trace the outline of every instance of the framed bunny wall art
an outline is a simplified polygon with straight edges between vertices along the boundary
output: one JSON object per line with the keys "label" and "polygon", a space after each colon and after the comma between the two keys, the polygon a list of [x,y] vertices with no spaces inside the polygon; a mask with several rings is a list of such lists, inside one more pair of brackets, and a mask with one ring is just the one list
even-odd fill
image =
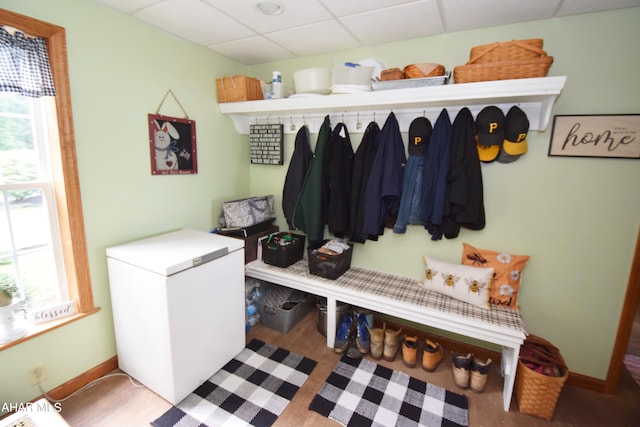
{"label": "framed bunny wall art", "polygon": [[157,114],[148,114],[149,140],[150,149],[151,171],[153,175],[197,174],[197,157],[196,142],[195,121],[187,119],[174,118]]}

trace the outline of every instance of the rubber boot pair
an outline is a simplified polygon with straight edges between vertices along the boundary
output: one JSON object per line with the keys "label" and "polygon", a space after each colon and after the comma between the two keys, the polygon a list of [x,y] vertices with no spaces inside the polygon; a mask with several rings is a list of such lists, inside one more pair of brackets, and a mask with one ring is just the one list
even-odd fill
{"label": "rubber boot pair", "polygon": [[465,356],[458,354],[453,354],[453,359],[452,366],[454,381],[456,385],[464,389],[469,388],[474,392],[479,393],[483,391],[486,385],[490,368],[492,362],[490,358],[483,362],[470,353]]}
{"label": "rubber boot pair", "polygon": [[383,323],[383,328],[370,328],[366,325],[370,335],[370,347],[371,357],[377,360],[383,358],[388,361],[392,361],[395,360],[396,355],[400,347],[400,334],[402,330],[401,328],[396,331],[386,329],[386,323]]}

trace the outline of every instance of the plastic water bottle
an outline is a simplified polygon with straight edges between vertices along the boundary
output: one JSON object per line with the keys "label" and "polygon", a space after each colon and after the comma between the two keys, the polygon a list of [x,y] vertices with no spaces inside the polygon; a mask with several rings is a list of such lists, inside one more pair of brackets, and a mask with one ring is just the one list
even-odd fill
{"label": "plastic water bottle", "polygon": [[272,98],[276,99],[281,98],[283,97],[282,78],[281,72],[279,71],[273,71],[272,76],[272,91],[273,93]]}

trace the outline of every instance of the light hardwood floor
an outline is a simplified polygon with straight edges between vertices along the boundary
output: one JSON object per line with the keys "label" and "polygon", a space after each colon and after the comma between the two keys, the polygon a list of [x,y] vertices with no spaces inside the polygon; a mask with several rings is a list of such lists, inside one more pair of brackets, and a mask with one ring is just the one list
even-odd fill
{"label": "light hardwood floor", "polygon": [[[467,395],[469,400],[469,419],[471,427],[522,426],[636,427],[640,425],[640,389],[625,369],[621,378],[619,389],[615,395],[605,395],[573,386],[565,385],[558,400],[554,416],[551,423],[519,411],[515,395],[512,401],[510,411],[505,413],[502,408],[502,379],[496,365],[491,371],[486,389],[483,393],[477,394],[457,388],[452,379],[450,352],[445,350],[445,360],[434,373],[428,373],[419,368],[406,368],[399,357],[393,362],[377,362],[394,369],[400,370],[427,382]],[[62,403],[62,415],[72,427],[97,426],[147,426],[172,406],[146,388],[134,388],[127,378],[119,376],[103,380]],[[325,339],[316,329],[316,312],[312,311],[286,335],[260,325],[253,327],[247,335],[247,340],[254,338],[288,349],[316,360],[319,364],[274,425],[278,427],[338,427],[337,423],[308,410],[309,403],[332,370],[340,356],[325,345]]]}

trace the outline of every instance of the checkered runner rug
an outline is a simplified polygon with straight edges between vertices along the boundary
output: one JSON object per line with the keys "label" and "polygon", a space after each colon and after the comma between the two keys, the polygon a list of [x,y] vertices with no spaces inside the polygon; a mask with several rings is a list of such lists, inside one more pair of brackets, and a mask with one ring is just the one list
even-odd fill
{"label": "checkered runner rug", "polygon": [[285,269],[262,263],[260,269],[274,270],[298,277],[304,277],[325,282],[330,285],[405,302],[447,313],[457,314],[480,322],[507,328],[526,333],[524,321],[519,312],[520,311],[494,306],[489,311],[473,305],[426,289],[415,279],[357,267],[352,267],[336,280],[327,279],[310,273],[307,259],[303,259]]}
{"label": "checkered runner rug", "polygon": [[309,409],[314,411],[345,426],[363,427],[367,426],[380,427],[394,426],[398,427],[413,426],[468,426],[468,404],[467,397],[416,379],[404,373],[390,369],[364,359],[351,359],[344,355],[310,404]]}
{"label": "checkered runner rug", "polygon": [[267,427],[273,424],[316,366],[317,362],[287,350],[254,339],[238,355],[188,396],[156,420],[150,424],[155,427],[201,427],[250,426]]}

